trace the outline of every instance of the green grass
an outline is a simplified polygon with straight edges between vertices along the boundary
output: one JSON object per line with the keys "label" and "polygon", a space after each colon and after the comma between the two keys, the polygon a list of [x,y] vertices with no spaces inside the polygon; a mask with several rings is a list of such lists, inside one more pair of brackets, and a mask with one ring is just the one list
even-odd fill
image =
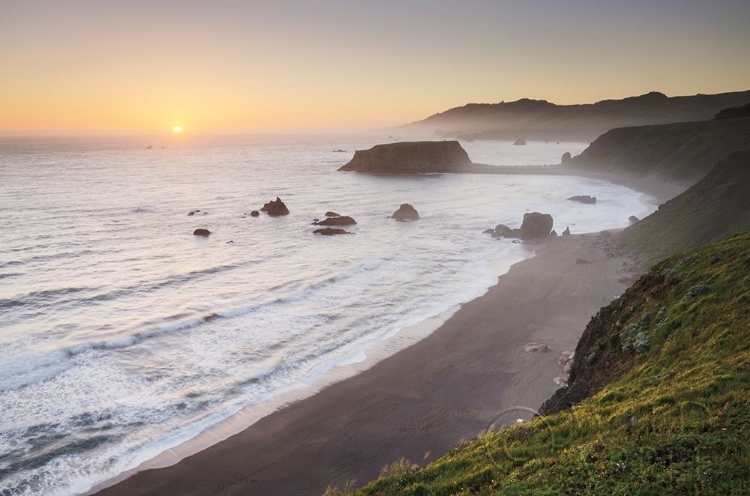
{"label": "green grass", "polygon": [[[592,382],[592,394],[572,408],[496,433],[490,432],[449,452],[443,457],[421,468],[401,459],[395,470],[353,493],[359,495],[460,495],[657,494],[750,494],[750,258],[750,233],[744,233],[705,248],[683,253],[658,264],[623,295],[593,318],[586,331],[592,337],[577,349],[577,358],[595,352],[590,377],[605,378]],[[640,350],[626,342],[635,329],[642,334]]]}

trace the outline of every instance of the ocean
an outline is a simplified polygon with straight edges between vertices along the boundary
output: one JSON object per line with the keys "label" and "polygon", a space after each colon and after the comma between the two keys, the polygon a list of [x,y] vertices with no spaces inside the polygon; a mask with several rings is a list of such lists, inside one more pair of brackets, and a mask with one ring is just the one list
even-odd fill
{"label": "ocean", "polygon": [[[142,463],[253,406],[262,406],[291,391],[303,391],[341,365],[356,363],[403,330],[439,316],[484,293],[511,264],[534,255],[530,247],[481,233],[501,222],[516,228],[527,210],[551,213],[558,233],[568,226],[574,234],[627,226],[629,215],[646,216],[656,208],[656,199],[618,185],[580,177],[452,174],[394,177],[336,172],[358,150],[391,140],[388,136],[319,136],[191,137],[0,138],[0,214],[4,227],[0,243],[0,495],[79,494]],[[563,152],[580,153],[587,144],[530,142],[525,146],[490,141],[461,143],[475,162],[500,165],[557,164]],[[352,236],[314,236],[311,222],[329,210],[356,218]],[[284,217],[252,217],[247,214],[279,196],[292,212]],[[422,219],[403,224],[388,218],[402,202],[414,205]],[[596,206],[567,201],[567,197],[584,194],[598,197]],[[192,235],[197,227],[213,232],[207,239]]]}

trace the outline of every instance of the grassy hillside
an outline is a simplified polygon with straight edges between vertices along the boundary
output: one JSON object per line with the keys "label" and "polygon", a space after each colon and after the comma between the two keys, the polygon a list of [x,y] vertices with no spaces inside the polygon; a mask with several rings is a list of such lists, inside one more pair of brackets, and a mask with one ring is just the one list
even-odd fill
{"label": "grassy hillside", "polygon": [[736,233],[750,230],[750,152],[736,152],[715,165],[708,175],[683,193],[661,206],[656,212],[624,230],[618,237],[617,242],[624,248],[632,252],[636,252],[643,261],[650,264],[678,251],[718,241]]}
{"label": "grassy hillside", "polygon": [[694,122],[612,129],[596,139],[580,156],[574,157],[568,167],[626,174],[638,177],[654,176],[661,179],[676,182],[693,183],[705,175],[715,163],[734,151],[750,149],[750,118]]}
{"label": "grassy hillside", "polygon": [[[403,460],[387,469],[395,475],[384,476],[355,493],[359,495],[620,494],[750,494],[750,250],[750,232],[707,247],[679,254],[655,266],[623,295],[592,318],[578,346],[570,386],[555,394],[559,401],[546,405],[550,411],[576,405],[497,433],[489,433],[457,448],[421,469]],[[576,388],[581,397],[574,398],[566,392]]]}

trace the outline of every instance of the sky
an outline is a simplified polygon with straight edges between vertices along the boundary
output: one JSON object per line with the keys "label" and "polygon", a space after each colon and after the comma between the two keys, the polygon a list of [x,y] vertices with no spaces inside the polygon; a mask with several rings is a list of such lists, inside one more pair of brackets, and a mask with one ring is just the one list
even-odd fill
{"label": "sky", "polygon": [[491,103],[527,98],[544,99],[559,104],[582,103],[659,91],[671,96],[750,90],[750,0],[522,0],[370,0],[213,0],[0,0],[0,132],[154,132],[180,126],[187,132],[205,133],[345,129],[401,125],[470,102]]}

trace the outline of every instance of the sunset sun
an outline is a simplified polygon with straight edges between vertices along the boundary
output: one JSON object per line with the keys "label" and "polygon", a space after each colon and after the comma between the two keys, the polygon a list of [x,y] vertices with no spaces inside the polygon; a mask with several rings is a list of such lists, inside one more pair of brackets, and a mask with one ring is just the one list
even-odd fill
{"label": "sunset sun", "polygon": [[180,133],[182,130],[181,126],[177,125],[173,127],[173,132],[176,133]]}

